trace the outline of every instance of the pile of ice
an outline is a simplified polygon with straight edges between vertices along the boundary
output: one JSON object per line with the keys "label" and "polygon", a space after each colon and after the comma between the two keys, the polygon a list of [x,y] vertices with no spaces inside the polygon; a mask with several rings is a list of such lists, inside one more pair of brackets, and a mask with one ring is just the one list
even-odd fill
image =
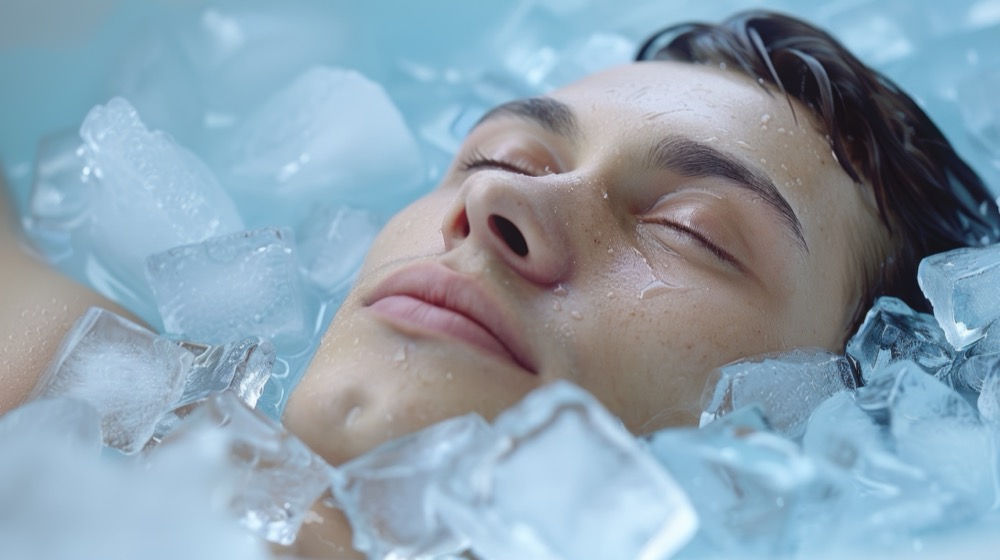
{"label": "pile of ice", "polygon": [[[474,414],[448,420],[387,443],[334,469],[281,427],[251,410],[270,372],[275,354],[267,341],[259,338],[211,346],[167,339],[108,312],[94,308],[76,323],[33,393],[32,402],[0,418],[0,497],[26,507],[15,517],[0,518],[0,543],[33,558],[60,558],[72,541],[92,545],[85,521],[96,510],[129,517],[124,526],[145,536],[162,518],[161,506],[183,498],[201,521],[194,525],[172,518],[180,527],[165,550],[193,557],[236,545],[250,558],[267,558],[263,541],[290,546],[317,500],[341,508],[352,525],[354,546],[371,558],[456,558],[469,552],[482,559],[531,558],[841,557],[861,549],[886,555],[918,551],[924,540],[971,524],[995,525],[1000,497],[1000,349],[990,331],[1000,324],[1000,310],[983,287],[1000,285],[1000,244],[983,248],[958,250],[924,259],[919,278],[936,314],[919,314],[894,298],[880,298],[842,356],[818,349],[801,349],[739,361],[717,369],[705,388],[701,428],[669,428],[636,439],[588,393],[565,381],[544,386],[489,423]],[[61,501],[58,494],[67,483],[88,487],[86,496]],[[156,552],[134,536],[106,547]],[[131,457],[98,459],[101,444]],[[33,540],[42,529],[60,538]]]}

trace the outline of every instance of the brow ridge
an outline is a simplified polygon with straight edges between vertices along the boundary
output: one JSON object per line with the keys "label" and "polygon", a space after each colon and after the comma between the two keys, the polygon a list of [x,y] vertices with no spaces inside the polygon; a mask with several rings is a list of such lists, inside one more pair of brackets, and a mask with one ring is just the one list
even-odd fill
{"label": "brow ridge", "polygon": [[731,180],[739,187],[748,189],[756,194],[777,213],[782,223],[791,235],[795,243],[803,252],[808,253],[809,249],[804,236],[801,223],[785,197],[780,192],[770,178],[762,172],[753,168],[736,158],[714,147],[679,136],[666,136],[650,148],[646,162],[650,167],[664,169],[692,178],[705,177],[719,177]]}
{"label": "brow ridge", "polygon": [[528,120],[537,124],[549,132],[572,139],[579,135],[579,127],[573,110],[566,104],[553,98],[541,96],[516,100],[502,104],[492,109],[482,116],[472,128],[474,129],[485,122],[504,117],[514,117]]}

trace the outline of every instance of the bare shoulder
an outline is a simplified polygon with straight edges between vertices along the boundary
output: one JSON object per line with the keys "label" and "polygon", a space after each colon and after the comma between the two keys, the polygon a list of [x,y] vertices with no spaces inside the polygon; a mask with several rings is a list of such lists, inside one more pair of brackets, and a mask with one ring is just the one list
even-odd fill
{"label": "bare shoulder", "polygon": [[29,393],[52,357],[66,331],[88,307],[99,306],[123,313],[120,307],[92,290],[62,275],[26,252],[23,247],[15,214],[8,198],[8,191],[0,172],[0,264],[0,330],[0,414],[20,404]]}

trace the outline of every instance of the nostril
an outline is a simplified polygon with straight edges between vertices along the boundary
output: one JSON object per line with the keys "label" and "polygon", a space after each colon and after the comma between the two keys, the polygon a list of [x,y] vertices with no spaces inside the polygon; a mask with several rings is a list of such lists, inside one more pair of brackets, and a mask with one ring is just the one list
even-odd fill
{"label": "nostril", "polygon": [[526,240],[515,224],[503,217],[498,215],[491,215],[489,219],[489,226],[494,233],[502,238],[509,248],[520,257],[524,257],[528,254],[529,250]]}

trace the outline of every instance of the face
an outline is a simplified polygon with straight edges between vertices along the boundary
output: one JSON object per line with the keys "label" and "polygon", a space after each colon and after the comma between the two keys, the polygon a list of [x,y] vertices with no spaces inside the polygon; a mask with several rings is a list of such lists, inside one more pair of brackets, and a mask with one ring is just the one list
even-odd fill
{"label": "face", "polygon": [[838,164],[807,109],[739,74],[710,67],[668,62],[626,65],[592,76],[542,98],[505,105],[493,111],[471,132],[440,187],[398,214],[375,241],[358,282],[329,329],[310,368],[288,403],[285,424],[335,465],[382,442],[452,416],[474,411],[490,418],[546,382],[565,378],[592,392],[635,433],[695,421],[707,372],[738,358],[800,346],[841,347],[860,293],[856,279],[859,236],[881,234],[876,214]]}

